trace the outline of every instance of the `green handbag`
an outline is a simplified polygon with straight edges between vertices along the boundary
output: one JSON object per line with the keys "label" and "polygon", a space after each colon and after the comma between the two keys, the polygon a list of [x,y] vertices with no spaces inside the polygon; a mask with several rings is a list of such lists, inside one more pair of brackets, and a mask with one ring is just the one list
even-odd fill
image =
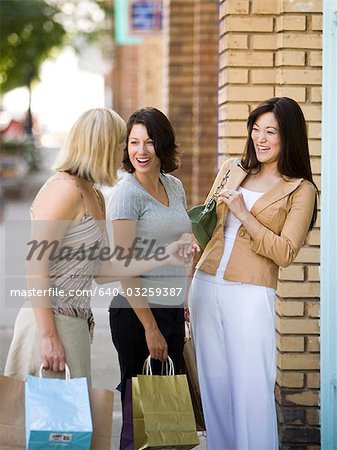
{"label": "green handbag", "polygon": [[221,182],[207,203],[208,204],[203,204],[193,207],[187,211],[189,217],[191,222],[192,232],[199,244],[203,251],[211,238],[217,222],[216,207],[216,202],[215,200],[225,185],[228,179],[230,173],[230,169],[228,169]]}

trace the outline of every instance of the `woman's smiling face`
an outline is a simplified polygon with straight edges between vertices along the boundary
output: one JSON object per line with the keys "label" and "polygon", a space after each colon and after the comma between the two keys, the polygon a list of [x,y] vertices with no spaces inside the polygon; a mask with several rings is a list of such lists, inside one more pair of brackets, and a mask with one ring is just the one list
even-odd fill
{"label": "woman's smiling face", "polygon": [[141,174],[148,174],[152,173],[159,176],[161,164],[161,160],[157,157],[153,141],[148,135],[148,132],[146,128],[143,124],[135,124],[132,128],[128,140],[128,152],[131,163],[135,169],[135,172]]}
{"label": "woman's smiling face", "polygon": [[262,164],[266,164],[277,163],[281,152],[281,144],[279,126],[274,114],[271,111],[258,116],[253,126],[251,133],[251,137],[253,141],[257,159]]}

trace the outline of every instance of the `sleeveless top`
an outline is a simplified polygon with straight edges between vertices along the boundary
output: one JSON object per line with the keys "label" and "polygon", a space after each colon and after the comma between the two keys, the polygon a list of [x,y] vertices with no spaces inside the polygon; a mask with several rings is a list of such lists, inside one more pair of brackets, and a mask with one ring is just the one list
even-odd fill
{"label": "sleeveless top", "polygon": [[[58,314],[86,319],[88,323],[91,338],[93,337],[94,321],[93,314],[90,306],[93,278],[98,273],[99,260],[97,256],[102,247],[107,244],[108,239],[105,227],[101,228],[97,220],[95,220],[87,209],[82,191],[75,181],[65,177],[57,177],[47,182],[44,187],[55,181],[62,179],[66,181],[75,183],[80,192],[84,205],[86,211],[81,220],[72,222],[68,228],[49,264],[50,287],[53,288],[50,297],[51,304],[54,314]],[[102,210],[105,216],[104,198],[100,191],[94,189],[98,197]],[[32,211],[33,205],[31,206],[31,215],[33,219]],[[42,188],[38,195],[42,192]]]}

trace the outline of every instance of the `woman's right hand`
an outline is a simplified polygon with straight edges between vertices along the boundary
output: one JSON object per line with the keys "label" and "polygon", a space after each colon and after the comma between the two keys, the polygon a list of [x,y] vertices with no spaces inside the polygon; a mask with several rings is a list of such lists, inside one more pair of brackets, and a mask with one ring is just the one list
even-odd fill
{"label": "woman's right hand", "polygon": [[54,372],[63,371],[65,368],[65,352],[64,347],[58,335],[53,335],[51,336],[42,336],[40,342],[40,351],[43,365],[44,369],[54,371]]}
{"label": "woman's right hand", "polygon": [[181,266],[185,267],[192,263],[192,245],[191,241],[184,239],[185,240],[181,240],[173,242],[166,246],[166,252],[169,256],[168,263],[174,266]]}
{"label": "woman's right hand", "polygon": [[145,330],[145,336],[147,345],[151,358],[156,359],[162,361],[166,361],[168,357],[168,347],[165,339],[157,326]]}

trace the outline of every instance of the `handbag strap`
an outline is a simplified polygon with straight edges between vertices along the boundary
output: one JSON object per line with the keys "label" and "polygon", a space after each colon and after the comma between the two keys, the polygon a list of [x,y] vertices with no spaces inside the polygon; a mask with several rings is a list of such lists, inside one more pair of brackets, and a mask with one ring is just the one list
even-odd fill
{"label": "handbag strap", "polygon": [[230,173],[230,168],[229,168],[223,177],[220,183],[205,206],[205,210],[208,210],[210,207],[212,203],[218,196],[225,185],[229,177]]}

